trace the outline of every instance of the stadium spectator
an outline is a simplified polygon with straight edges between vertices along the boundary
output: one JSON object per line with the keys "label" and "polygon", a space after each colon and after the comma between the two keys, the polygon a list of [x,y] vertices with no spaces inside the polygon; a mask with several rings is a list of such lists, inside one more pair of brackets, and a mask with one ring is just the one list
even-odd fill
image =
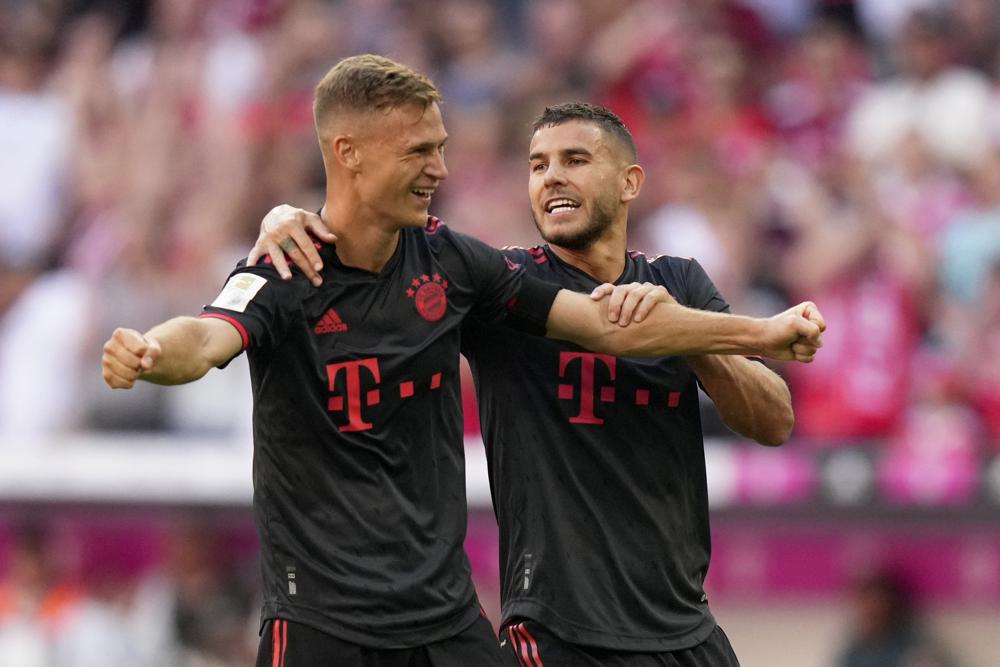
{"label": "stadium spectator", "polygon": [[831,328],[822,357],[804,374],[790,367],[796,405],[798,435],[841,444],[854,440],[885,437],[895,431],[909,394],[910,362],[919,346],[921,332],[917,306],[917,286],[907,269],[913,264],[897,257],[897,247],[873,196],[866,170],[844,160],[839,169],[812,176],[800,170],[785,170],[782,180],[775,180],[773,194],[789,239],[778,269],[781,281],[790,294],[817,293]]}
{"label": "stadium spectator", "polygon": [[6,571],[0,585],[0,652],[6,664],[22,667],[44,667],[67,664],[56,660],[62,643],[82,607],[84,591],[70,582],[54,563],[54,543],[42,526],[25,524],[13,527],[7,536]]}
{"label": "stadium spectator", "polygon": [[969,68],[954,65],[951,60],[950,15],[942,9],[918,10],[908,16],[894,45],[899,74],[877,84],[861,99],[849,118],[846,141],[852,153],[869,161],[879,162],[891,155],[909,134],[915,133],[923,140],[936,158],[954,166],[966,166],[978,159],[989,140],[989,127],[991,87],[985,76]]}
{"label": "stadium spectator", "polygon": [[446,0],[434,6],[432,35],[439,51],[440,84],[442,93],[450,104],[461,110],[487,106],[502,106],[506,101],[519,97],[519,78],[510,74],[522,70],[524,56],[511,48],[504,38],[496,4],[483,0]]}
{"label": "stadium spectator", "polygon": [[1000,6],[990,0],[952,0],[951,15],[954,22],[953,33],[962,37],[953,44],[957,54],[957,61],[963,65],[976,69],[988,77],[992,77],[1000,54]]}
{"label": "stadium spectator", "polygon": [[821,169],[841,152],[844,125],[848,115],[865,88],[868,76],[863,44],[841,24],[830,20],[817,20],[789,42],[776,83],[766,90],[764,99],[767,111],[779,134],[778,146],[782,156],[800,163],[814,170]]}
{"label": "stadium spectator", "polygon": [[256,646],[256,611],[259,595],[247,570],[227,554],[225,529],[193,516],[173,524],[165,535],[162,564],[138,578],[128,606],[128,627],[140,652],[142,663],[151,667],[168,667],[209,664],[224,667],[237,667],[253,663]]}
{"label": "stadium spectator", "polygon": [[980,300],[991,278],[992,269],[1000,259],[1000,146],[991,149],[973,168],[970,175],[972,200],[968,206],[955,212],[939,235],[940,247],[940,272],[946,297],[969,305]]}
{"label": "stadium spectator", "polygon": [[955,663],[948,659],[942,650],[927,635],[927,631],[918,624],[912,591],[898,573],[883,571],[860,578],[851,589],[852,621],[851,635],[837,662],[837,667],[954,667]]}
{"label": "stadium spectator", "polygon": [[0,137],[0,179],[3,183],[0,193],[0,317],[33,279],[50,268],[55,245],[59,242],[68,202],[65,196],[68,186],[73,118],[66,103],[46,86],[55,58],[57,36],[55,18],[44,6],[34,3],[17,3],[0,16]]}
{"label": "stadium spectator", "polygon": [[[12,14],[0,17],[0,146],[0,235],[0,433],[8,437],[38,436],[67,428],[75,423],[79,387],[74,346],[61,346],[47,359],[31,360],[22,352],[27,341],[53,335],[62,316],[74,324],[85,315],[80,309],[86,303],[72,278],[59,272],[60,252],[65,243],[66,223],[75,206],[75,134],[80,121],[71,102],[49,83],[49,77],[58,66],[54,17],[39,3],[21,3],[8,10]],[[58,309],[65,309],[58,317],[52,314]]]}

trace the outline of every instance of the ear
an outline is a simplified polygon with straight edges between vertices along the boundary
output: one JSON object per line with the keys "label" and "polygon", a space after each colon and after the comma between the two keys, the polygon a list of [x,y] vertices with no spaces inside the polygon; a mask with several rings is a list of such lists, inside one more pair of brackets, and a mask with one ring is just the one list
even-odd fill
{"label": "ear", "polygon": [[330,146],[332,155],[334,160],[343,167],[356,172],[360,168],[361,158],[357,141],[350,135],[338,135],[332,138]]}
{"label": "ear", "polygon": [[634,164],[625,168],[623,188],[621,194],[621,202],[627,203],[636,198],[640,193],[645,177],[644,171],[641,166]]}

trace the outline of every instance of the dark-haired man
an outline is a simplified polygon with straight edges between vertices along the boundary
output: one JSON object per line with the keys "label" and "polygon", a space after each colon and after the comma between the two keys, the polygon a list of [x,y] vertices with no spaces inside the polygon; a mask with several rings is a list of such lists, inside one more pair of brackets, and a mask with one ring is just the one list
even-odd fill
{"label": "dark-haired man", "polygon": [[[740,356],[701,355],[638,359],[588,351],[571,343],[535,340],[470,316],[462,329],[462,348],[475,374],[495,510],[499,521],[502,580],[502,642],[523,666],[662,665],[724,667],[738,664],[727,639],[710,614],[703,586],[710,553],[703,442],[698,409],[697,384],[704,386],[733,430],[769,446],[786,441],[794,419],[785,382],[763,365]],[[681,305],[708,311],[728,311],[728,307],[697,262],[670,257],[649,258],[625,250],[628,204],[641,190],[643,175],[629,131],[612,112],[585,103],[548,107],[534,126],[529,152],[529,190],[535,222],[547,245],[503,251],[508,261],[524,266],[527,273],[578,292],[611,292],[609,284],[650,283],[665,286]],[[309,276],[319,259],[304,230],[324,233],[315,215],[281,206],[267,216],[251,258],[267,253],[288,272],[279,244]],[[625,292],[618,291],[609,307],[613,319]],[[811,305],[806,314],[823,324]]]}

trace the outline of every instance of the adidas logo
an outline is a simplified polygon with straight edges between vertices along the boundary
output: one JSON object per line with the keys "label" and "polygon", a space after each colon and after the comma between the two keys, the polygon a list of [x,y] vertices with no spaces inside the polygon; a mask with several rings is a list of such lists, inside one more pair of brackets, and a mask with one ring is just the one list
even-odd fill
{"label": "adidas logo", "polygon": [[315,334],[324,334],[344,332],[348,330],[348,325],[344,323],[334,309],[330,308],[319,321],[314,328]]}

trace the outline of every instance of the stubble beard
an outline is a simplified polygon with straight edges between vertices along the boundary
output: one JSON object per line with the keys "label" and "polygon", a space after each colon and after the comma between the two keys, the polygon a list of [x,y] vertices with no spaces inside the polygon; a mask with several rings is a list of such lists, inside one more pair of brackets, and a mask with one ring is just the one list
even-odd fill
{"label": "stubble beard", "polygon": [[593,213],[583,228],[575,230],[558,230],[547,234],[537,215],[533,215],[536,226],[541,236],[547,243],[576,252],[587,250],[612,226],[614,219],[613,207],[606,202],[595,201],[593,207]]}

